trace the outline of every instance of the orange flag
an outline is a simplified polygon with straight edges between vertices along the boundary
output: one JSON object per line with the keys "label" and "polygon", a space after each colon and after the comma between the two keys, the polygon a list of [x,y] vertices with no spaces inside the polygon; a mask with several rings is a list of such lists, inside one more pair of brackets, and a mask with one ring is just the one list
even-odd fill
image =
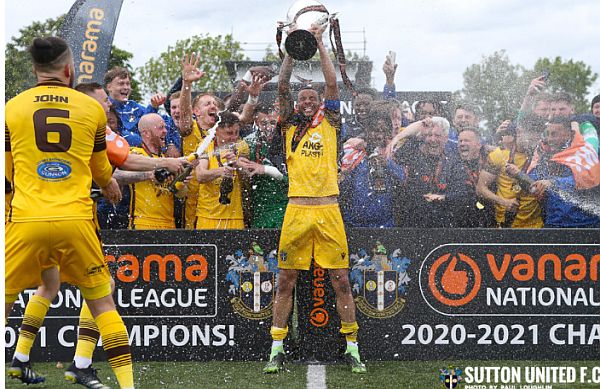
{"label": "orange flag", "polygon": [[595,148],[586,142],[580,132],[576,130],[572,143],[570,147],[554,155],[550,160],[568,166],[572,171],[577,189],[589,189],[600,185],[600,163],[597,151]]}

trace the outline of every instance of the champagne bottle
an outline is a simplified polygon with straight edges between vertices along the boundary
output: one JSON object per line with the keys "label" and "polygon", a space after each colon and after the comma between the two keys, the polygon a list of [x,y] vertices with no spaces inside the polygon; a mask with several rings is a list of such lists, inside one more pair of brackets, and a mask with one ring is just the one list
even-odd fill
{"label": "champagne bottle", "polygon": [[[183,172],[178,175],[174,177],[173,181],[168,185],[168,190],[173,193],[175,193],[182,189],[184,185],[183,182],[191,173],[194,168],[191,163],[199,157],[196,153],[192,153],[186,157],[187,163],[184,168]],[[154,174],[155,178],[158,183],[163,183],[168,177],[172,175],[166,168],[159,168],[154,170]]]}
{"label": "champagne bottle", "polygon": [[189,164],[187,164],[184,169],[183,172],[176,176],[173,180],[168,186],[169,191],[173,193],[174,194],[176,193],[184,187],[184,183],[183,182],[191,173],[193,169],[193,165]]}
{"label": "champagne bottle", "polygon": [[181,173],[175,177],[168,187],[169,191],[175,194],[184,187],[183,181],[189,176],[194,168],[193,164],[191,163],[199,157],[196,153],[192,153],[185,158],[188,163],[185,167],[182,173]]}
{"label": "champagne bottle", "polygon": [[514,178],[518,183],[519,186],[524,190],[529,192],[531,185],[535,182],[527,174],[521,171],[517,173],[517,174]]}
{"label": "champagne bottle", "polygon": [[227,205],[231,203],[231,201],[229,197],[230,194],[233,190],[233,177],[222,177],[222,180],[220,186],[220,192],[219,203],[225,205]]}
{"label": "champagne bottle", "polygon": [[159,183],[163,183],[171,174],[166,168],[158,168],[154,170],[154,174],[155,180]]}

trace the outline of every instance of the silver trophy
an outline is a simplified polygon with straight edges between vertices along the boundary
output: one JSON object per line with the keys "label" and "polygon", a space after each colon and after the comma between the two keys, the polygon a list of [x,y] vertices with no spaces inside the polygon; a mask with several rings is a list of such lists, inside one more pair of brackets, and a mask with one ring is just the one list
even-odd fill
{"label": "silver trophy", "polygon": [[287,21],[283,26],[283,30],[287,35],[284,46],[286,51],[292,58],[303,61],[308,60],[314,56],[317,51],[317,42],[312,33],[308,31],[312,24],[324,25],[328,23],[330,15],[324,5],[315,0],[296,0],[290,7],[287,14]]}

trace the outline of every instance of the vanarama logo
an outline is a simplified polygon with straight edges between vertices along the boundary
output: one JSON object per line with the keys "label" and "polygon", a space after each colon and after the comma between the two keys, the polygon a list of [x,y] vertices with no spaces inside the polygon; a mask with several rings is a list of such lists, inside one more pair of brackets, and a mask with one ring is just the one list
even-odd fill
{"label": "vanarama logo", "polygon": [[101,33],[105,15],[104,9],[99,8],[92,8],[89,13],[85,31],[80,50],[81,61],[78,69],[80,73],[77,80],[78,83],[87,82],[91,81],[95,72],[97,51],[98,45],[97,41]]}
{"label": "vanarama logo", "polygon": [[43,159],[38,164],[37,171],[38,175],[42,180],[47,181],[62,181],[67,180],[70,176],[72,170],[70,162],[62,159]]}
{"label": "vanarama logo", "polygon": [[600,263],[600,246],[588,244],[462,243],[442,245],[431,251],[422,263],[419,273],[419,282],[422,294],[431,308],[444,315],[491,316],[572,316],[599,316],[600,298],[597,286]]}
{"label": "vanarama logo", "polygon": [[405,307],[408,285],[411,279],[408,275],[408,270],[411,260],[401,255],[401,249],[396,249],[389,257],[386,249],[380,241],[376,241],[370,254],[364,249],[359,249],[358,253],[350,255],[351,268],[350,281],[357,308],[364,314],[370,317],[382,319],[395,316]]}
{"label": "vanarama logo", "polygon": [[229,284],[228,292],[232,297],[230,301],[235,312],[248,319],[262,320],[272,316],[273,301],[276,289],[278,272],[277,251],[273,250],[266,255],[262,248],[254,241],[251,248],[245,253],[240,248],[232,255],[227,255],[226,259],[229,265],[225,281]]}
{"label": "vanarama logo", "polygon": [[[136,317],[215,317],[217,313],[217,246],[210,244],[189,244],[181,243],[157,244],[135,243],[133,244],[110,244],[104,246],[106,252],[105,261],[120,286],[115,292],[114,296],[117,307],[130,309],[130,314]],[[140,233],[156,240],[156,235]]]}
{"label": "vanarama logo", "polygon": [[[434,297],[442,303],[451,306],[462,306],[472,301],[479,291],[481,284],[481,274],[478,265],[473,259],[462,253],[457,253],[456,255],[448,254],[443,255],[434,262],[429,273],[428,285]],[[461,270],[464,266],[468,270]],[[440,289],[437,285],[441,285]]]}
{"label": "vanarama logo", "polygon": [[329,322],[329,314],[325,307],[325,270],[315,263],[312,274],[313,291],[312,302],[312,309],[309,315],[311,325],[318,327],[325,327]]}

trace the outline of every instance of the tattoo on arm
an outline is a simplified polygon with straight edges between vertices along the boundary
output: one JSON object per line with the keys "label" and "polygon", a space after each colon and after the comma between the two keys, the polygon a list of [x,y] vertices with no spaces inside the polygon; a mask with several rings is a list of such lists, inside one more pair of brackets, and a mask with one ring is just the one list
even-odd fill
{"label": "tattoo on arm", "polygon": [[127,185],[132,184],[150,179],[149,172],[145,171],[146,172],[139,172],[125,171],[118,169],[113,173],[113,176],[117,181],[119,185]]}
{"label": "tattoo on arm", "polygon": [[283,61],[279,76],[278,95],[279,102],[280,106],[280,116],[283,122],[291,116],[293,112],[293,100],[291,92],[290,81],[291,76],[293,68],[292,57],[286,56]]}

